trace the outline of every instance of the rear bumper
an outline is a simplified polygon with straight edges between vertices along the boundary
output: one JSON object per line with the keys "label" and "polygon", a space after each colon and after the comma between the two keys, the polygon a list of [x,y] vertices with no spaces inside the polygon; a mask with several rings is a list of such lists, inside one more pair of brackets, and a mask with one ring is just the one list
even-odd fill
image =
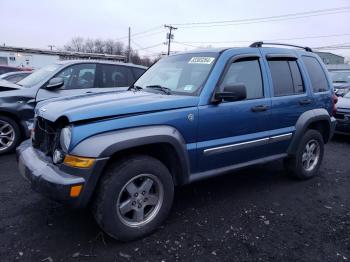
{"label": "rear bumper", "polygon": [[[32,147],[31,143],[28,139],[18,147],[16,151],[19,171],[24,178],[30,182],[32,189],[54,200],[67,203],[68,204],[75,207],[82,207],[86,206],[90,199],[97,183],[98,178],[106,162],[106,159],[98,159],[91,169],[84,169],[70,168],[61,164],[61,166],[57,166],[51,163],[51,161],[39,151]],[[80,195],[77,197],[71,197],[70,194],[71,186],[82,185],[82,189]]]}

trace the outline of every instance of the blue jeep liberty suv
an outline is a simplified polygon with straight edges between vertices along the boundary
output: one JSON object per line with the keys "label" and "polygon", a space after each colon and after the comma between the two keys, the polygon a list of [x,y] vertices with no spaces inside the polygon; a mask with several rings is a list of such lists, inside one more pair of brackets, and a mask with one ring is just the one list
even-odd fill
{"label": "blue jeep liberty suv", "polygon": [[335,125],[333,115],[335,104],[332,83],[320,58],[309,48],[298,49],[263,46],[263,42],[256,42],[249,47],[203,50],[173,55],[160,60],[148,70],[126,92],[113,92],[69,97],[43,102],[36,107],[34,127],[31,140],[24,141],[17,149],[19,171],[31,184],[33,189],[51,198],[76,207],[90,207],[99,226],[112,237],[124,241],[140,238],[154,231],[166,218],[172,206],[175,186],[189,183],[221,174],[240,168],[279,159],[283,159],[288,174],[299,179],[307,179],[317,175],[323,158],[324,146],[331,138]]}

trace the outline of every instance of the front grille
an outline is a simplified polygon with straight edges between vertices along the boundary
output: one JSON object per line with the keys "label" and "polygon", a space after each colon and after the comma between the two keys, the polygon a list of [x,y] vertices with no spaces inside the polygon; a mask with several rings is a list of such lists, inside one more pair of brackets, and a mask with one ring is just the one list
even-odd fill
{"label": "front grille", "polygon": [[52,156],[54,149],[57,148],[59,141],[59,131],[55,126],[55,124],[47,120],[40,117],[37,117],[34,122],[34,133],[32,141],[34,147],[38,149],[44,153],[44,154]]}
{"label": "front grille", "polygon": [[340,112],[336,112],[334,116],[336,119],[344,119],[344,115],[346,114]]}

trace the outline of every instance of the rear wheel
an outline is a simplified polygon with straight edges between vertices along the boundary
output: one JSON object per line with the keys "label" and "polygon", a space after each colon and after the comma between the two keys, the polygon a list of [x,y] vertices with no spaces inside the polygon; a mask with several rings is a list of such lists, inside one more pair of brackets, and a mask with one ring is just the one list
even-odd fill
{"label": "rear wheel", "polygon": [[15,121],[8,117],[2,116],[0,116],[0,155],[3,154],[10,152],[14,150],[18,144],[20,140],[20,129],[18,125]]}
{"label": "rear wheel", "polygon": [[289,175],[301,179],[308,179],[313,177],[317,175],[323,158],[324,150],[324,144],[322,136],[318,131],[310,129],[305,133],[303,138],[298,148],[295,156],[285,159],[284,162],[286,168]]}
{"label": "rear wheel", "polygon": [[116,239],[124,241],[136,239],[151,233],[165,220],[171,208],[174,191],[174,186],[171,174],[165,166],[157,159],[147,156],[133,156],[112,164],[107,168],[106,172],[102,178],[93,206],[93,211],[97,222],[104,231],[111,236]]}

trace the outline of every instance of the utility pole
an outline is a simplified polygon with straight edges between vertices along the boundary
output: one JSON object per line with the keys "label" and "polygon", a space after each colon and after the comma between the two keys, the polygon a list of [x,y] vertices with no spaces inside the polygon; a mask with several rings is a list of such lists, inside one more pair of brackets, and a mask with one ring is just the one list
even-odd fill
{"label": "utility pole", "polygon": [[48,47],[50,48],[51,52],[55,46],[56,45],[48,45]]}
{"label": "utility pole", "polygon": [[169,57],[170,53],[170,48],[171,40],[173,39],[172,30],[176,30],[179,29],[170,25],[164,25],[165,28],[169,28],[169,33],[167,34],[168,44],[168,50],[167,54]]}
{"label": "utility pole", "polygon": [[127,59],[130,64],[131,60],[131,29],[129,26],[128,31],[128,57]]}

